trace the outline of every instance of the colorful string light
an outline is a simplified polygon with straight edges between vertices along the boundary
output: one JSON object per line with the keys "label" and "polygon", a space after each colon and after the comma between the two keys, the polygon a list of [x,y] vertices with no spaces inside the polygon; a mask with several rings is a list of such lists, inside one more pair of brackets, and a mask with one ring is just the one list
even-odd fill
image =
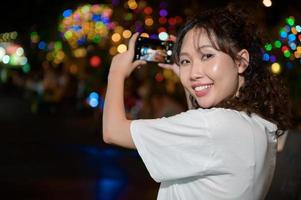
{"label": "colorful string light", "polygon": [[4,42],[0,43],[0,63],[2,62],[5,66],[10,67],[21,67],[27,64],[28,60],[24,53],[24,49],[19,45],[14,43],[8,42]]}
{"label": "colorful string light", "polygon": [[285,19],[285,24],[279,31],[279,39],[275,40],[274,42],[265,44],[264,48],[263,49],[263,55],[262,59],[267,62],[271,62],[271,71],[275,74],[279,74],[283,71],[283,67],[280,63],[276,62],[277,60],[276,56],[271,54],[279,54],[279,49],[281,53],[281,54],[284,58],[290,60],[285,62],[287,63],[284,65],[288,70],[292,69],[294,65],[291,61],[297,60],[298,59],[300,64],[301,62],[300,58],[301,56],[301,33],[300,35],[301,30],[301,26],[295,24],[295,18],[292,16],[289,17]]}
{"label": "colorful string light", "polygon": [[[181,16],[172,16],[168,9],[168,4],[162,1],[157,8],[150,6],[146,0],[128,0],[122,5],[119,0],[112,0],[112,5],[96,4],[92,5],[88,4],[79,7],[75,9],[67,9],[62,12],[58,28],[60,40],[50,42],[44,41],[37,32],[32,32],[30,35],[32,46],[42,53],[46,58],[44,62],[51,63],[53,67],[57,66],[62,63],[68,67],[68,72],[79,77],[88,70],[83,69],[87,66],[93,67],[95,72],[103,69],[101,64],[105,63],[107,58],[102,56],[102,51],[108,52],[111,56],[126,51],[129,38],[136,32],[140,32],[142,37],[149,37],[155,39],[165,40],[170,40],[174,41],[176,30],[184,21]],[[168,91],[171,92],[175,90],[175,84],[179,81],[176,75],[172,75],[171,71],[165,70],[162,73],[158,73],[155,77],[156,82],[164,80]],[[99,107],[100,101],[100,96],[96,97],[95,93],[88,94],[87,104],[94,108]],[[94,56],[92,50],[100,53]],[[87,62],[81,62],[88,56]],[[81,66],[76,62],[80,60]],[[66,51],[68,48],[72,52]]]}
{"label": "colorful string light", "polygon": [[111,8],[105,5],[101,4],[95,4],[93,5],[87,4],[77,8],[74,12],[70,9],[65,10],[62,15],[63,17],[59,25],[59,31],[61,34],[62,38],[68,42],[70,46],[74,49],[80,46],[82,46],[89,42],[93,42],[99,44],[103,38],[108,36],[110,27],[112,27],[111,22],[111,17],[113,12]]}

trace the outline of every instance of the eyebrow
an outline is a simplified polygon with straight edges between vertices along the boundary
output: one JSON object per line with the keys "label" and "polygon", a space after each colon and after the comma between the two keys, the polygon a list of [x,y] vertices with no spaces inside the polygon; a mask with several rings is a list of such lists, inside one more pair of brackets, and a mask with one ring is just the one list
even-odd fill
{"label": "eyebrow", "polygon": [[203,45],[196,48],[199,50],[203,48],[215,48],[211,45]]}
{"label": "eyebrow", "polygon": [[[211,45],[203,45],[199,47],[197,47],[197,50],[199,51],[204,48],[215,48]],[[180,55],[178,56],[182,56],[187,55],[188,57],[189,53],[187,52],[180,52]]]}

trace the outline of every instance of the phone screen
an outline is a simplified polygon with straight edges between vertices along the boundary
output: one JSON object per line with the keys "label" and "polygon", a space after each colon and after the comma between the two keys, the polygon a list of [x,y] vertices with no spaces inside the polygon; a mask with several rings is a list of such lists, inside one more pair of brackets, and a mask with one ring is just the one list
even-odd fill
{"label": "phone screen", "polygon": [[144,60],[148,62],[173,63],[172,62],[172,53],[173,45],[174,43],[170,41],[164,41],[153,39],[142,37],[138,37],[136,42],[135,49],[135,60]]}

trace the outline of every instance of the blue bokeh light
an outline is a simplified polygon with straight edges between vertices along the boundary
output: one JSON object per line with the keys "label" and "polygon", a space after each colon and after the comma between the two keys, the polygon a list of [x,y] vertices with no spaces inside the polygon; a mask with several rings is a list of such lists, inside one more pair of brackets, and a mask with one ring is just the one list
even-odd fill
{"label": "blue bokeh light", "polygon": [[40,41],[38,45],[38,48],[42,50],[45,50],[47,45],[46,44],[44,41]]}
{"label": "blue bokeh light", "polygon": [[99,104],[99,97],[98,93],[94,92],[91,92],[89,96],[88,97],[87,101],[89,105],[93,108],[96,108]]}
{"label": "blue bokeh light", "polygon": [[269,54],[265,53],[263,55],[263,60],[265,61],[269,61],[270,57]]}
{"label": "blue bokeh light", "polygon": [[68,9],[63,12],[63,16],[66,18],[72,15],[72,10],[70,9]]}

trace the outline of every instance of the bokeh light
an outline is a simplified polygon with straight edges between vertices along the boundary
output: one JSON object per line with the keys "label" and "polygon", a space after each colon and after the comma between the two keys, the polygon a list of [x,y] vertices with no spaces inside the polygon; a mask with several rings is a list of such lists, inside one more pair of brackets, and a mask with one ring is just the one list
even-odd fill
{"label": "bokeh light", "polygon": [[88,97],[87,100],[87,102],[89,105],[90,106],[93,108],[96,108],[99,104],[99,94],[96,92],[91,92]]}
{"label": "bokeh light", "polygon": [[281,43],[279,40],[277,40],[274,42],[274,46],[277,48],[280,48],[282,44]]}
{"label": "bokeh light", "polygon": [[271,69],[272,73],[276,74],[280,74],[281,70],[281,65],[278,63],[274,63],[271,65]]}
{"label": "bokeh light", "polygon": [[118,42],[121,40],[121,35],[118,33],[114,33],[111,38],[112,38],[112,41],[117,43]]}
{"label": "bokeh light", "polygon": [[263,0],[262,2],[265,7],[271,7],[272,5],[272,1],[270,0]]}
{"label": "bokeh light", "polygon": [[97,43],[101,42],[103,37],[107,37],[111,23],[112,9],[106,5],[100,4],[95,4],[93,5],[87,4],[77,8],[74,12],[70,9],[65,10],[62,14],[63,18],[59,25],[59,31],[61,32],[62,38],[68,42],[70,46],[74,49],[87,43],[88,42],[92,42]]}
{"label": "bokeh light", "polygon": [[291,26],[293,26],[295,22],[295,21],[294,17],[291,16],[286,19],[286,23]]}
{"label": "bokeh light", "polygon": [[117,49],[118,53],[122,53],[126,51],[127,50],[127,46],[125,44],[121,44],[119,45],[118,45]]}
{"label": "bokeh light", "polygon": [[272,49],[272,44],[266,44],[265,47],[266,51],[271,51]]}
{"label": "bokeh light", "polygon": [[123,37],[127,39],[131,37],[132,33],[130,30],[124,30],[122,34]]}
{"label": "bokeh light", "polygon": [[159,39],[163,41],[167,41],[169,37],[168,33],[164,32],[160,32],[162,33],[159,33]]}
{"label": "bokeh light", "polygon": [[8,67],[21,67],[29,62],[26,56],[25,55],[23,47],[22,47],[18,44],[10,42],[4,42],[0,43],[0,64],[1,62],[4,64]]}
{"label": "bokeh light", "polygon": [[90,65],[95,68],[100,67],[101,63],[101,58],[98,56],[92,56],[90,59]]}

